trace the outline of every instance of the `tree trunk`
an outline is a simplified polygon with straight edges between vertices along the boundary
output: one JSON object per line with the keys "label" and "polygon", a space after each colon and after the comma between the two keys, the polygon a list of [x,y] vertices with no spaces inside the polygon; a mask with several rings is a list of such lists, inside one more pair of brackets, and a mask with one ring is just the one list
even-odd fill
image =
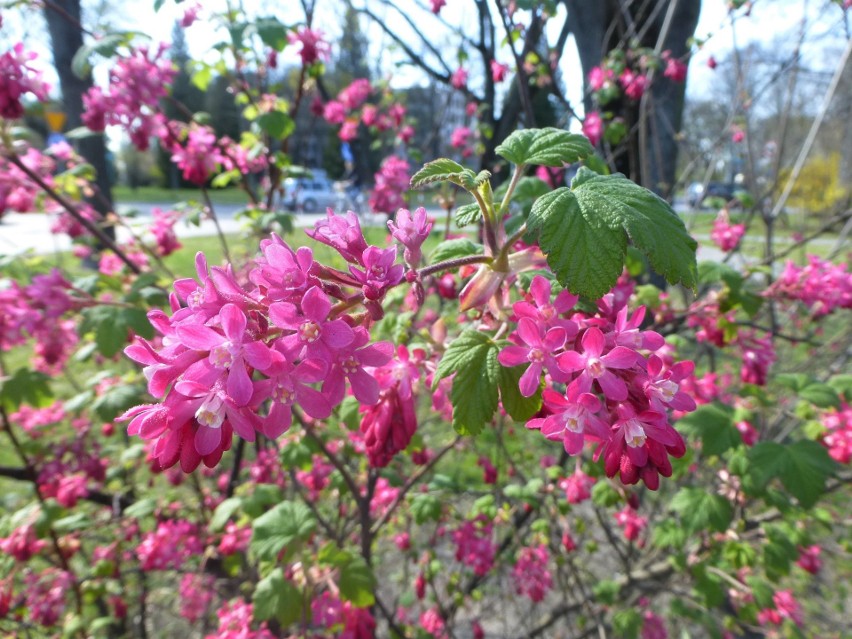
{"label": "tree trunk", "polygon": [[[81,13],[80,0],[46,0],[43,10],[50,34],[55,68],[59,77],[62,96],[61,106],[67,117],[66,128],[73,129],[82,125],[83,102],[81,97],[92,85],[91,76],[81,79],[74,74],[71,67],[74,56],[83,44],[83,28],[81,22]],[[102,216],[112,211],[111,187],[107,162],[104,135],[92,135],[77,141],[75,145],[81,156],[94,167],[97,174],[96,184],[103,197],[93,198],[90,203]],[[112,232],[112,226],[106,230]]]}

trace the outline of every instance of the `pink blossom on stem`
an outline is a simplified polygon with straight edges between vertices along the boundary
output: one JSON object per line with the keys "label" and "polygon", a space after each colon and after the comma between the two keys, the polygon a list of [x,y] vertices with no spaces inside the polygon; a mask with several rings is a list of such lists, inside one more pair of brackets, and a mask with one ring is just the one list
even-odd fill
{"label": "pink blossom on stem", "polygon": [[499,83],[504,81],[510,69],[509,65],[501,63],[495,59],[490,61],[490,66],[493,82]]}
{"label": "pink blossom on stem", "polygon": [[454,71],[451,76],[451,83],[454,88],[461,90],[465,89],[467,85],[468,79],[468,71],[460,66],[459,68]]}
{"label": "pink blossom on stem", "polygon": [[409,210],[402,208],[397,211],[395,221],[388,221],[388,226],[392,236],[404,246],[404,259],[410,268],[415,269],[419,264],[422,258],[421,249],[422,244],[428,237],[433,225],[433,221],[428,216],[425,208],[419,207],[412,215]]}
{"label": "pink blossom on stem", "polygon": [[627,398],[627,388],[624,381],[613,373],[610,369],[624,369],[632,367],[636,361],[637,352],[624,346],[617,346],[604,355],[605,341],[602,331],[592,326],[583,335],[582,342],[583,352],[568,351],[559,356],[558,361],[559,368],[566,372],[580,371],[579,375],[570,385],[576,387],[579,393],[585,393],[591,390],[593,381],[597,382],[607,399],[621,401]]}
{"label": "pink blossom on stem", "polygon": [[328,209],[326,219],[316,222],[313,229],[305,230],[308,236],[337,250],[346,261],[353,263],[361,263],[362,254],[368,248],[362,232],[358,218],[353,211],[346,212],[345,216],[335,215],[332,210]]}
{"label": "pink blossom on stem", "polygon": [[41,73],[29,63],[37,57],[35,53],[25,51],[23,43],[19,42],[0,56],[0,117],[8,119],[16,119],[24,116],[24,109],[20,98],[29,93],[39,101],[43,102],[48,99],[49,86],[41,78]]}
{"label": "pink blossom on stem", "polygon": [[745,224],[731,224],[727,212],[723,209],[714,221],[713,228],[710,235],[712,241],[723,251],[728,252],[733,250],[738,246],[740,241],[746,230]]}
{"label": "pink blossom on stem", "polygon": [[503,348],[498,355],[498,361],[506,368],[530,363],[518,382],[521,394],[526,397],[534,395],[539,386],[542,372],[546,371],[557,381],[567,381],[568,376],[557,364],[555,352],[562,349],[567,339],[566,329],[559,327],[554,327],[547,330],[528,317],[522,317],[518,323],[518,331],[512,335],[520,345],[510,345]]}
{"label": "pink blossom on stem", "polygon": [[586,116],[583,122],[582,130],[584,135],[588,138],[593,145],[597,145],[603,136],[604,128],[603,121],[598,111],[590,111]]}
{"label": "pink blossom on stem", "polygon": [[516,593],[525,596],[535,603],[542,601],[547,593],[552,587],[552,577],[547,565],[550,557],[546,546],[542,544],[537,546],[524,547],[520,551],[512,572],[515,583]]}
{"label": "pink blossom on stem", "polygon": [[324,40],[324,36],[322,32],[306,28],[302,28],[297,31],[288,33],[288,39],[291,44],[301,44],[301,48],[299,52],[303,65],[308,66],[322,59],[329,59],[331,52],[330,44]]}

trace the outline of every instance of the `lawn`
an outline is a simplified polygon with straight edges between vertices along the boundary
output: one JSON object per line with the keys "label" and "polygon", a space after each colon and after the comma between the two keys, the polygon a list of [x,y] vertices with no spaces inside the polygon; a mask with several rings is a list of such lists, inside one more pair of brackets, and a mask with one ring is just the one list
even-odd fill
{"label": "lawn", "polygon": [[[122,185],[113,187],[112,195],[115,201],[119,203],[134,202],[161,204],[170,204],[190,200],[202,200],[202,192],[198,189],[171,189],[150,186],[133,189]],[[245,192],[238,188],[234,187],[225,189],[212,189],[208,191],[213,204],[244,204],[248,201]]]}

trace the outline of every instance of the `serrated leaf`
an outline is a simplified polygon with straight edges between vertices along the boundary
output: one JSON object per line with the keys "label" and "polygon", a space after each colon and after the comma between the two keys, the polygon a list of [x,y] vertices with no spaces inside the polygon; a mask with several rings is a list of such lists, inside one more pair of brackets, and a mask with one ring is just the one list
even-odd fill
{"label": "serrated leaf", "polygon": [[432,264],[449,260],[483,253],[483,246],[466,238],[456,238],[441,242],[432,252],[429,259]]}
{"label": "serrated leaf", "polygon": [[309,537],[316,527],[316,522],[309,508],[300,502],[285,501],[259,517],[254,521],[250,549],[257,559],[263,561],[272,561],[276,560],[280,552],[286,548],[288,555],[296,551],[301,543]]}
{"label": "serrated leaf", "polygon": [[774,442],[760,442],[748,451],[749,465],[748,470],[749,476],[760,490],[774,478],[779,478],[784,486],[799,502],[805,508],[811,508],[825,491],[825,480],[835,472],[836,465],[825,448],[816,442],[808,440],[804,440],[785,445]]}
{"label": "serrated leaf", "polygon": [[297,621],[302,617],[304,601],[301,593],[297,587],[285,577],[282,568],[275,568],[271,573],[258,582],[252,597],[253,607],[253,619],[259,622],[275,618],[281,626],[285,627]]}
{"label": "serrated leaf", "polygon": [[624,231],[634,245],[648,257],[652,267],[672,284],[679,282],[692,289],[696,283],[696,264],[695,255],[697,243],[687,232],[683,222],[667,202],[652,192],[632,182],[620,174],[602,176],[582,167],[572,182],[572,190],[582,211],[600,215],[612,230]]}
{"label": "serrated leaf", "polygon": [[852,374],[839,374],[841,375],[836,375],[829,379],[827,383],[832,388],[840,395],[844,396],[847,401],[852,401]]}
{"label": "serrated leaf", "polygon": [[799,391],[799,399],[807,401],[820,408],[839,408],[841,404],[841,399],[837,392],[829,385],[818,382],[812,382]]}
{"label": "serrated leaf", "polygon": [[538,165],[554,167],[561,167],[565,164],[570,164],[593,154],[594,150],[588,139],[584,136],[559,129],[550,127],[541,129],[527,129],[515,131],[506,138],[495,150],[497,154],[518,165]]}
{"label": "serrated leaf", "polygon": [[471,169],[464,167],[456,162],[447,158],[440,158],[424,165],[411,179],[411,187],[416,188],[438,182],[448,181],[464,188],[469,191],[475,190],[478,185],[477,176]]}
{"label": "serrated leaf", "polygon": [[243,500],[239,497],[230,497],[221,502],[215,509],[208,526],[211,532],[217,532],[225,528],[228,521],[241,506]]}
{"label": "serrated leaf", "polygon": [[671,508],[680,515],[684,525],[687,530],[694,533],[702,530],[711,529],[718,532],[724,532],[731,522],[733,515],[733,508],[730,502],[721,496],[712,494],[700,488],[682,488],[674,497],[671,502]]}
{"label": "serrated leaf", "polygon": [[526,422],[541,409],[542,401],[542,388],[541,383],[534,394],[530,397],[525,397],[520,393],[519,384],[520,378],[526,370],[527,366],[523,366],[507,367],[500,366],[499,379],[500,401],[505,411],[517,422]]}
{"label": "serrated leaf", "polygon": [[742,438],[733,421],[735,411],[730,407],[717,402],[701,406],[695,411],[683,417],[677,421],[678,429],[701,438],[702,444],[702,450],[705,455],[720,455],[730,449],[735,448],[741,444]]}
{"label": "serrated leaf", "polygon": [[377,584],[375,576],[363,557],[356,555],[340,569],[338,585],[342,599],[350,602],[355,606],[360,608],[372,606],[375,602],[374,594]]}
{"label": "serrated leaf", "polygon": [[498,392],[499,364],[497,360],[497,346],[489,336],[471,329],[464,332],[451,343],[438,365],[434,378],[433,389],[442,378],[454,374],[451,396],[453,408],[453,427],[462,435],[477,435],[492,418],[498,403]]}
{"label": "serrated leaf", "polygon": [[10,413],[16,411],[21,404],[26,404],[36,408],[40,408],[50,405],[54,398],[48,382],[50,378],[45,374],[25,368],[21,368],[9,377],[0,379],[0,404]]}
{"label": "serrated leaf", "polygon": [[150,515],[157,509],[157,500],[153,498],[146,498],[137,501],[123,510],[123,516],[135,519],[140,519]]}
{"label": "serrated leaf", "polygon": [[539,244],[559,282],[573,293],[597,300],[610,290],[621,274],[627,245],[627,239],[625,233],[611,230],[594,211],[582,211],[574,194],[570,189],[563,187],[536,199],[527,222],[530,233],[538,233]]}
{"label": "serrated leaf", "polygon": [[482,211],[477,203],[473,203],[459,206],[454,213],[454,219],[457,226],[461,228],[474,223],[478,221],[482,215]]}
{"label": "serrated leaf", "polygon": [[613,629],[618,637],[625,639],[638,639],[640,631],[643,625],[643,619],[641,613],[637,610],[633,608],[621,610],[614,613],[612,619]]}

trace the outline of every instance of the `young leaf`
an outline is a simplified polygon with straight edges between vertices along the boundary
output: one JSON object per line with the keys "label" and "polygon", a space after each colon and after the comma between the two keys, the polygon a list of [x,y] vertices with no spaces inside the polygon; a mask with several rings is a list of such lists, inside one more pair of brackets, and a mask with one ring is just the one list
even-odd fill
{"label": "young leaf", "polygon": [[699,407],[696,411],[685,416],[678,420],[677,425],[680,430],[699,437],[702,442],[702,452],[706,455],[720,455],[730,449],[739,446],[742,442],[742,438],[733,422],[734,410],[730,407],[717,402]]}
{"label": "young leaf", "polygon": [[286,548],[290,554],[316,529],[316,522],[308,507],[299,502],[286,501],[279,504],[258,518],[254,522],[250,549],[259,560],[274,561],[282,550]]}
{"label": "young leaf", "polygon": [[363,558],[359,555],[354,557],[341,567],[338,585],[342,599],[350,602],[355,606],[361,608],[373,605],[375,601],[374,593],[377,585],[376,579],[372,571]]}
{"label": "young leaf", "polygon": [[542,129],[526,129],[513,132],[496,148],[495,152],[514,164],[521,165],[540,165],[554,167],[561,167],[565,164],[573,163],[592,154],[594,149],[586,137],[563,130],[550,127]]}
{"label": "young leaf", "polygon": [[475,190],[480,183],[482,174],[478,176],[471,169],[466,168],[454,161],[446,158],[441,158],[428,163],[412,177],[411,182],[412,187],[417,188],[437,182],[448,181],[464,188],[469,191]]}
{"label": "young leaf", "polygon": [[482,214],[481,210],[478,204],[474,202],[474,203],[463,205],[457,208],[455,212],[454,217],[457,226],[461,228],[474,223],[478,221]]}
{"label": "young leaf", "polygon": [[0,404],[9,412],[15,412],[22,403],[38,408],[50,405],[54,398],[48,383],[50,379],[47,375],[25,368],[20,368],[13,375],[4,379],[0,377]]}
{"label": "young leaf", "polygon": [[683,488],[673,498],[671,504],[672,509],[680,514],[685,527],[692,533],[710,528],[718,532],[724,532],[732,520],[733,510],[731,503],[721,496],[712,494],[700,488]]}
{"label": "young leaf", "polygon": [[431,263],[435,263],[472,255],[482,254],[484,247],[465,238],[456,238],[441,242],[432,252],[429,259]]}
{"label": "young leaf", "polygon": [[825,480],[834,473],[836,465],[825,448],[816,442],[807,439],[790,444],[784,445],[774,442],[762,442],[755,445],[749,452],[749,475],[759,488],[765,487],[772,478],[779,478],[784,486],[799,502],[806,509],[811,508],[825,491]]}
{"label": "young leaf", "polygon": [[282,568],[275,568],[271,573],[258,582],[252,597],[253,605],[253,616],[256,621],[263,621],[275,618],[281,626],[285,627],[299,620],[302,616],[303,600],[301,593],[295,585],[285,577]]}
{"label": "young leaf", "polygon": [[451,343],[438,365],[434,378],[433,389],[442,378],[454,374],[451,396],[453,408],[453,426],[461,434],[477,435],[492,418],[498,404],[498,381],[500,365],[497,361],[497,346],[486,334],[473,330],[466,330]]}
{"label": "young leaf", "polygon": [[242,504],[242,498],[238,497],[230,497],[221,502],[216,508],[209,523],[209,529],[213,532],[217,532],[223,529],[229,520],[240,508]]}
{"label": "young leaf", "polygon": [[665,201],[621,175],[602,176],[582,167],[572,182],[571,189],[561,188],[539,198],[532,207],[529,223],[531,231],[539,231],[540,245],[560,282],[573,292],[595,299],[606,293],[615,283],[622,270],[628,240],[649,258],[651,265],[671,283],[680,283],[693,288],[696,280],[695,252],[697,244],[686,232],[683,222]]}

